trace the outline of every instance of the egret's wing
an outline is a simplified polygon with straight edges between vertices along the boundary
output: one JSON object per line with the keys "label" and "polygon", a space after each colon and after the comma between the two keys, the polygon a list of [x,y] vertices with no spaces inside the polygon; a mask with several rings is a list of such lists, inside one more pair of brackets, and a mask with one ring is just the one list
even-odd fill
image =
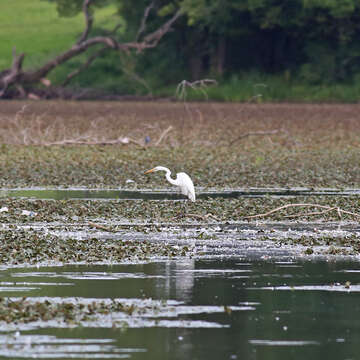
{"label": "egret's wing", "polygon": [[177,174],[177,179],[176,179],[181,190],[181,193],[186,196],[192,201],[195,201],[195,191],[193,183],[190,177],[185,173],[182,172]]}

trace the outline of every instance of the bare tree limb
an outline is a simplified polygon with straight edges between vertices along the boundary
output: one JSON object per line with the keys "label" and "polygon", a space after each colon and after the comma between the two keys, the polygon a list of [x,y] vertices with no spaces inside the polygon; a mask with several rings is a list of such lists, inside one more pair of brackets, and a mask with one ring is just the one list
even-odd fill
{"label": "bare tree limb", "polygon": [[114,232],[114,230],[105,226],[91,222],[90,222],[87,224],[91,227],[102,230],[109,232]]}
{"label": "bare tree limb", "polygon": [[12,66],[10,70],[5,70],[2,74],[2,78],[0,82],[0,84],[3,83],[3,87],[0,91],[0,97],[2,97],[5,93],[11,83],[16,83],[17,79],[19,76],[22,67],[23,59],[24,61],[25,54],[23,53],[18,56],[16,54],[16,49],[14,46],[13,51],[13,59]]}
{"label": "bare tree limb", "polygon": [[109,35],[114,35],[117,31],[118,30],[124,25],[120,23],[116,25],[112,31],[107,34]]}
{"label": "bare tree limb", "polygon": [[289,215],[284,216],[284,218],[295,218],[301,216],[308,216],[319,215],[323,215],[323,214],[339,209],[336,207],[329,207],[329,208],[322,211],[317,211],[303,214],[299,214]]}
{"label": "bare tree limb", "polygon": [[79,137],[81,138],[69,139],[64,139],[59,141],[49,142],[38,144],[33,144],[36,145],[48,146],[59,145],[120,145],[118,144],[125,145],[131,143],[133,143],[139,146],[143,147],[142,143],[134,139],[126,137],[121,137],[117,139],[113,140],[102,140],[90,139],[90,137]]}
{"label": "bare tree limb", "polygon": [[169,126],[160,136],[156,143],[155,142],[155,146],[158,146],[165,137],[173,128],[172,126]]}
{"label": "bare tree limb", "polygon": [[296,217],[321,214],[332,211],[336,210],[338,214],[338,215],[341,219],[341,214],[347,214],[355,217],[359,217],[360,219],[360,214],[347,211],[342,209],[338,207],[333,207],[322,205],[317,204],[301,203],[298,203],[294,204],[287,204],[276,208],[269,211],[265,213],[255,215],[244,217],[245,219],[249,219],[261,217],[265,217],[270,215],[281,210],[291,207],[312,207],[324,209],[324,211],[320,212],[316,212],[304,214],[292,215],[288,215],[284,217]]}
{"label": "bare tree limb", "polygon": [[[62,86],[66,86],[71,80],[85,70],[99,57],[103,55],[109,48],[106,46],[103,47],[89,57],[87,61],[80,66],[80,67],[69,74],[68,74],[66,78],[62,84]],[[107,34],[110,36],[114,35],[117,31],[122,25],[123,24],[117,24],[112,31]],[[85,38],[84,39],[88,36],[87,35],[83,37]],[[91,0],[88,2],[89,3]]]}
{"label": "bare tree limb", "polygon": [[208,96],[206,92],[206,88],[210,85],[217,85],[217,81],[213,79],[201,79],[192,82],[186,81],[188,80],[183,80],[178,84],[176,89],[175,96],[185,102],[186,101],[187,93],[187,88],[190,88],[196,91],[198,90],[202,92],[207,100]]}
{"label": "bare tree limb", "polygon": [[84,41],[83,43],[73,45],[70,49],[59,55],[54,59],[50,61],[41,67],[37,70],[33,72],[25,72],[21,74],[21,78],[24,82],[29,83],[36,81],[40,78],[46,77],[46,75],[56,67],[64,63],[70,59],[84,52],[89,48],[95,45],[102,44],[110,48],[120,50],[126,50],[131,49],[126,44],[122,44],[117,42],[113,39],[109,37],[97,36]]}
{"label": "bare tree limb", "polygon": [[166,33],[170,31],[171,27],[176,20],[181,16],[182,16],[182,12],[183,11],[179,10],[172,16],[174,17],[171,18],[158,29],[152,33],[144,37],[144,41],[143,42],[144,46],[148,48],[151,47],[155,47],[161,39]]}
{"label": "bare tree limb", "polygon": [[91,30],[91,29],[93,22],[93,16],[90,14],[89,9],[90,4],[92,0],[85,0],[83,4],[83,11],[85,18],[85,28],[82,34],[77,43],[78,44],[79,44],[86,40]]}
{"label": "bare tree limb", "polygon": [[154,2],[151,2],[149,6],[147,6],[144,12],[143,18],[142,18],[140,26],[138,32],[137,31],[136,41],[138,41],[140,37],[145,30],[146,26],[146,22],[148,17],[150,13],[150,12],[154,6]]}

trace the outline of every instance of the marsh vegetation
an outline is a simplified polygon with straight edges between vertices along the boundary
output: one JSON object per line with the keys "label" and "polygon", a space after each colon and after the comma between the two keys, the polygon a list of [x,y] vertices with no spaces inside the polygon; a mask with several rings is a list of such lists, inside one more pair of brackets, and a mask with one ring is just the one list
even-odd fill
{"label": "marsh vegetation", "polygon": [[[283,335],[284,329],[296,322],[297,310],[292,307],[279,332],[273,320],[294,290],[308,294],[313,301],[319,301],[318,290],[338,293],[353,292],[350,299],[355,299],[360,234],[358,230],[360,173],[358,162],[359,127],[356,105],[237,104],[144,102],[2,102],[0,112],[0,183],[2,188],[0,202],[1,239],[0,254],[0,319],[4,332],[0,353],[16,359],[32,343],[30,355],[39,356],[39,346],[50,341],[48,357],[74,355],[74,343],[79,352],[78,356],[116,358],[119,351],[139,360],[148,349],[150,357],[158,353],[150,344],[141,344],[133,340],[150,328],[170,335],[171,329],[203,333],[205,328],[223,335],[239,326],[239,317],[255,324],[253,313],[270,318],[268,325],[283,343],[269,344],[265,334],[257,335],[248,329],[241,351],[261,351],[267,345],[275,355],[277,345],[292,350],[300,346],[303,354],[311,347],[338,343],[333,338],[325,340],[315,334],[308,338],[302,333]],[[184,202],[161,176],[146,177],[143,171],[157,165],[164,165],[175,171],[185,171],[191,175],[198,195],[196,203]],[[260,309],[271,289],[277,288],[273,295],[283,294],[284,304],[262,314]],[[299,280],[299,270],[308,269],[311,276],[324,267],[330,275],[310,286],[308,278]],[[288,264],[290,270],[280,277],[294,279],[284,284],[278,279],[282,264]],[[185,335],[178,335],[170,341],[192,341]],[[204,280],[210,288],[196,295]],[[127,198],[116,197],[124,190],[133,195]],[[105,337],[110,345],[102,345],[95,339]],[[261,274],[264,267],[273,266],[269,274]],[[78,339],[68,331],[76,327]],[[355,274],[338,275],[347,269]],[[211,286],[220,289],[215,297]],[[234,344],[233,355],[241,350]],[[40,339],[39,328],[47,335]],[[57,333],[66,339],[64,345]],[[160,346],[166,344],[157,336]],[[105,336],[106,329],[114,332]]]}

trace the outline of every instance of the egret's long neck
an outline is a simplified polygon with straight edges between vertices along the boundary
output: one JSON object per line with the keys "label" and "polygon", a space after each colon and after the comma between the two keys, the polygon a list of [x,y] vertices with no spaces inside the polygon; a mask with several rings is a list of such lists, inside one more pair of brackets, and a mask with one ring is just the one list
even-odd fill
{"label": "egret's long neck", "polygon": [[178,185],[177,181],[174,179],[172,179],[170,175],[171,175],[171,171],[169,169],[167,169],[163,171],[166,171],[166,176],[165,174],[167,181],[168,179],[168,182],[174,185]]}

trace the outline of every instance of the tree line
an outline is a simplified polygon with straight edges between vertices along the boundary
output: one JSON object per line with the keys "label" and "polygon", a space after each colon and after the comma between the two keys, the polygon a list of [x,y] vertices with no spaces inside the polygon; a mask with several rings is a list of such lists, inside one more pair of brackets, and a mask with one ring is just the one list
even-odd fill
{"label": "tree line", "polygon": [[[355,0],[197,0],[167,1],[158,1],[158,14],[175,11],[178,6],[185,14],[174,26],[174,31],[165,38],[162,49],[165,53],[170,49],[177,49],[182,64],[194,80],[208,75],[221,76],[231,73],[255,69],[260,72],[269,73],[286,72],[300,77],[309,83],[346,81],[360,72],[360,2]],[[131,23],[137,18],[130,15],[133,4],[132,0],[118,0],[119,6],[124,8],[123,16]],[[142,1],[142,7],[146,6],[147,1]]]}

